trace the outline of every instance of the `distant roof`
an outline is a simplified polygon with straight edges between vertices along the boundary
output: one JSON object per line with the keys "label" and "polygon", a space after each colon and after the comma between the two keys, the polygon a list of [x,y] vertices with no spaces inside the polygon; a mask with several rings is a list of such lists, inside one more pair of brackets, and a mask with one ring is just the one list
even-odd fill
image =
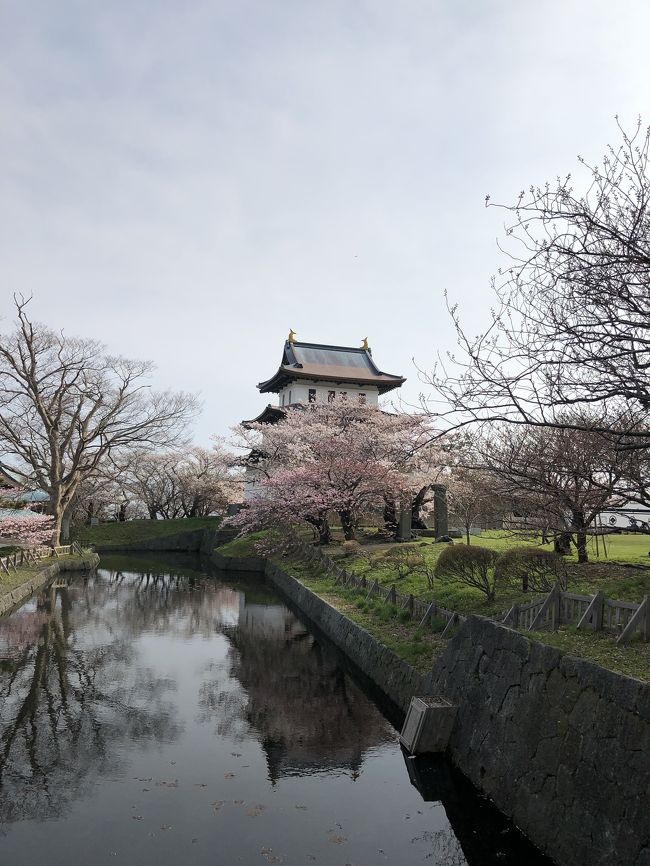
{"label": "distant roof", "polygon": [[28,509],[0,508],[0,531],[1,529],[1,521],[5,519],[9,519],[32,520],[41,516]]}
{"label": "distant roof", "polygon": [[5,499],[10,499],[17,502],[42,503],[49,501],[49,495],[42,490],[34,488],[30,489],[26,489],[30,483],[27,476],[4,463],[0,461],[0,491],[4,487],[8,486],[18,488],[17,492],[7,493],[1,493],[0,496]]}
{"label": "distant roof", "polygon": [[24,477],[19,473],[2,462],[0,460],[0,483],[10,484],[13,486],[21,485],[24,481]]}
{"label": "distant roof", "polygon": [[10,500],[27,503],[41,503],[48,502],[50,497],[44,490],[32,490],[30,491],[20,491],[4,497]]}
{"label": "distant roof", "polygon": [[274,423],[282,419],[286,413],[282,407],[275,406],[268,404],[260,414],[253,419],[242,421],[243,427],[257,422],[262,423]]}
{"label": "distant roof", "polygon": [[278,392],[286,385],[297,379],[322,380],[338,383],[354,384],[377,387],[380,394],[401,386],[407,380],[403,377],[382,372],[374,363],[370,349],[344,347],[311,343],[285,341],[282,362],[275,375],[257,386],[261,393]]}

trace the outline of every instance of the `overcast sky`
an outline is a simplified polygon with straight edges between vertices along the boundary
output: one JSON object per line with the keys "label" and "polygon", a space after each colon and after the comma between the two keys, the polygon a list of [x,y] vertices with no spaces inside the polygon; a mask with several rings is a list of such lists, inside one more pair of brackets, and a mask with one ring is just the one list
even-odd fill
{"label": "overcast sky", "polygon": [[98,337],[116,352],[157,362],[156,385],[200,392],[205,405],[195,436],[203,444],[269,402],[254,386],[275,372],[289,327],[303,340],[356,346],[367,335],[377,363],[387,372],[406,375],[405,398],[415,401],[421,388],[412,362],[428,368],[455,341],[442,294],[446,289],[477,332],[490,313],[490,276],[503,261],[495,242],[503,218],[483,198],[512,202],[520,189],[575,169],[577,153],[596,160],[617,135],[614,114],[630,129],[640,113],[650,121],[650,5],[642,0],[531,0],[416,2],[409,0],[272,0],[226,2],[189,0],[19,0],[0,0],[0,251],[2,266],[2,315],[11,317],[11,292],[33,293],[33,316],[71,334]]}

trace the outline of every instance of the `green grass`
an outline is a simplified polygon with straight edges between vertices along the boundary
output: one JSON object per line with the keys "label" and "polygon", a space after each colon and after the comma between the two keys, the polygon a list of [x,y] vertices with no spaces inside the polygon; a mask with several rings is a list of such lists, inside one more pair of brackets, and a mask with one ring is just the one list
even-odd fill
{"label": "green grass", "polygon": [[[422,572],[416,571],[399,578],[390,560],[390,553],[397,547],[393,544],[375,548],[366,545],[357,556],[344,560],[345,567],[358,574],[364,574],[369,581],[377,579],[383,586],[394,583],[399,591],[413,594],[427,600],[435,600],[444,606],[463,613],[475,612],[484,615],[494,615],[509,608],[515,602],[521,603],[531,600],[532,596],[510,586],[499,586],[495,603],[486,604],[484,595],[478,590],[460,583],[451,583],[434,578],[432,587]],[[650,542],[650,536],[612,535],[607,540],[609,558],[593,558],[587,565],[578,565],[575,555],[566,559],[571,570],[569,589],[577,593],[592,594],[599,590],[609,597],[624,600],[640,601],[644,594],[650,594],[650,558],[646,555]],[[502,552],[513,547],[535,546],[550,550],[552,546],[538,544],[534,536],[493,531],[472,539],[472,543]],[[436,543],[430,539],[423,539],[401,547],[411,548],[424,556],[429,566],[433,567],[446,545]],[[649,568],[620,569],[620,565],[645,565]],[[599,543],[602,554],[602,539]]]}
{"label": "green grass", "polygon": [[46,566],[49,562],[27,567],[21,567],[16,571],[10,570],[9,575],[3,572],[0,576],[0,596],[4,595],[12,591],[35,575]]}
{"label": "green grass", "polygon": [[173,520],[135,520],[123,522],[115,522],[83,527],[78,530],[74,539],[85,545],[92,545],[102,549],[119,548],[145,541],[179,533],[211,528],[216,529],[220,522],[219,518],[185,518]]}
{"label": "green grass", "polygon": [[46,558],[41,560],[35,564],[28,567],[19,567],[16,571],[10,570],[9,575],[3,571],[0,575],[0,597],[9,593],[36,575],[46,567],[57,561],[81,559],[78,555],[71,555],[58,558]]}
{"label": "green grass", "polygon": [[238,556],[242,557],[249,556],[259,556],[260,554],[256,546],[260,541],[268,535],[268,533],[261,531],[237,538],[219,547],[218,552],[226,556]]}
{"label": "green grass", "polygon": [[524,633],[529,637],[557,648],[565,652],[593,662],[612,671],[647,682],[650,682],[650,643],[635,641],[617,646],[613,636],[605,632],[578,632],[574,626],[562,626],[555,632]]}

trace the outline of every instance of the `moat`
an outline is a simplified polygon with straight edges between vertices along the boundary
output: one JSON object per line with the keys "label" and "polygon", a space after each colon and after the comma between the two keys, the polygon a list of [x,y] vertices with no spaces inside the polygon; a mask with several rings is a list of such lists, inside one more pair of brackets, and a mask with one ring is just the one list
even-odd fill
{"label": "moat", "polygon": [[397,742],[399,718],[375,696],[365,693],[330,646],[315,638],[304,624],[260,578],[227,575],[192,557],[148,559],[134,555],[105,557],[97,573],[66,576],[0,621],[0,859],[15,866],[103,866],[109,864],[188,866],[271,863],[369,866],[426,863],[444,866],[547,863],[496,810],[443,761],[407,759]]}

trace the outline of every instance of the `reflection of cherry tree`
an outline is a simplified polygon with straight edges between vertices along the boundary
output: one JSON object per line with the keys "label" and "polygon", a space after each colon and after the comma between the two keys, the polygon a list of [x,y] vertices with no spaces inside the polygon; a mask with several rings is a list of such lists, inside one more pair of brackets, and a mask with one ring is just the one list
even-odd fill
{"label": "reflection of cherry tree", "polygon": [[154,677],[151,672],[136,665],[131,643],[107,631],[106,642],[85,646],[79,626],[87,624],[79,598],[71,589],[50,587],[39,597],[35,610],[25,611],[0,622],[0,645],[13,647],[2,661],[0,684],[0,818],[4,822],[36,817],[45,818],[63,814],[68,802],[84,793],[97,776],[116,770],[118,747],[127,741],[166,742],[175,738],[180,730],[172,715],[172,706],[164,695],[175,686],[170,681]]}
{"label": "reflection of cherry tree", "polygon": [[[203,721],[216,720],[218,733],[235,737],[244,735],[251,727],[257,731],[267,754],[271,779],[284,774],[335,766],[358,772],[365,750],[393,738],[392,730],[368,700],[339,667],[335,657],[324,650],[285,607],[277,605],[245,607],[241,612],[239,626],[225,630],[231,642],[229,675],[243,686],[243,692],[236,684],[221,677],[206,682],[201,690],[199,702]],[[257,608],[258,615],[250,615],[251,607]]]}
{"label": "reflection of cherry tree", "polygon": [[173,636],[187,637],[199,635],[210,638],[217,629],[236,620],[239,595],[236,590],[220,586],[204,576],[193,577],[181,574],[165,573],[154,569],[137,573],[118,570],[100,573],[88,581],[83,593],[84,617],[90,617],[98,626],[119,611],[120,628],[134,638],[145,632],[163,633]]}

